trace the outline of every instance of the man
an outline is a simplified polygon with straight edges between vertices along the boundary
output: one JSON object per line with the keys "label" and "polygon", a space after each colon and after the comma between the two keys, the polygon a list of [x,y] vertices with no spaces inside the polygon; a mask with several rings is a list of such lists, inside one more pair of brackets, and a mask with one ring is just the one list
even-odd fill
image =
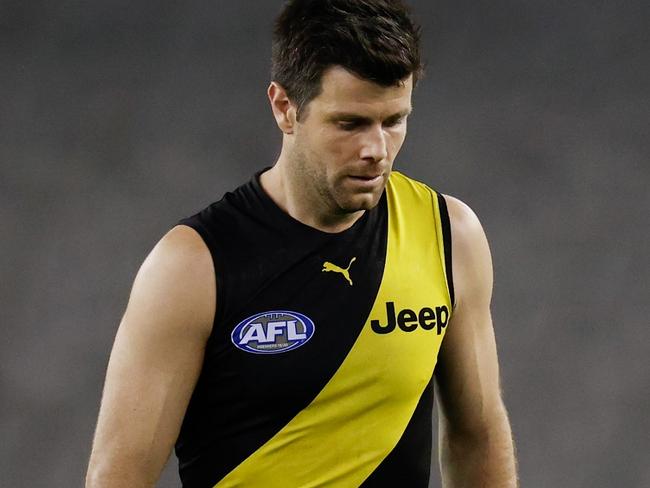
{"label": "man", "polygon": [[418,33],[401,2],[386,0],[297,0],[288,3],[276,23],[273,51],[273,78],[268,94],[273,114],[283,136],[282,153],[273,167],[173,229],[156,246],[139,271],[112,351],[87,480],[87,487],[136,487],[153,486],[175,442],[184,487],[238,486],[283,487],[322,486],[426,487],[430,477],[434,366],[440,422],[440,460],[444,487],[510,487],[516,485],[514,454],[507,415],[500,396],[496,350],[489,308],[493,280],[489,248],[478,220],[468,207],[392,170],[392,164],[404,140],[413,86],[421,72]]}

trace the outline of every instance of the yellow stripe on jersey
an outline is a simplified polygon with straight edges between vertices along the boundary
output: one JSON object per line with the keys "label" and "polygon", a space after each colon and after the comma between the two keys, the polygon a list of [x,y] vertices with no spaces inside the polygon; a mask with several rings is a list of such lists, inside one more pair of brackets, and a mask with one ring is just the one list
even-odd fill
{"label": "yellow stripe on jersey", "polygon": [[452,310],[445,275],[443,245],[436,194],[426,186],[393,171],[387,185],[388,221],[389,230],[384,274],[373,307],[362,331],[340,367],[313,401],[276,434],[219,482],[216,487],[251,487],[284,488],[327,486],[332,487],[358,487],[377,467],[398,443],[433,372],[445,329],[409,325],[409,333],[396,326],[392,332],[379,334],[372,330],[371,320],[387,325],[388,301],[393,303],[396,314],[407,308],[416,313],[424,308]]}

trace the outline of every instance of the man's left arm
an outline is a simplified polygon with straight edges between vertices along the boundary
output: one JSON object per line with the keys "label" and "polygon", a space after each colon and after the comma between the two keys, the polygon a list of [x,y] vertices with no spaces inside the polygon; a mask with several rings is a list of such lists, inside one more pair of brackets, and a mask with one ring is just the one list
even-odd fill
{"label": "man's left arm", "polygon": [[456,303],[440,353],[436,370],[437,399],[439,414],[439,457],[444,488],[469,487],[509,488],[517,486],[516,467],[511,429],[501,395],[496,345],[490,311],[493,277],[491,257],[486,237],[476,215],[462,201],[446,196],[451,224],[453,277]]}

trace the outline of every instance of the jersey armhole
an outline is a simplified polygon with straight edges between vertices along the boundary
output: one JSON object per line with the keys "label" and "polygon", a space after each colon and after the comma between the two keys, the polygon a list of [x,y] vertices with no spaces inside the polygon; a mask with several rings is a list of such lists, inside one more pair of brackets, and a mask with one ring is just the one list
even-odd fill
{"label": "jersey armhole", "polygon": [[443,245],[445,265],[445,272],[452,310],[456,307],[453,279],[452,254],[451,229],[450,220],[445,198],[441,193],[436,192],[438,204],[443,241]]}
{"label": "jersey armhole", "polygon": [[216,294],[216,300],[215,311],[212,323],[211,331],[208,339],[208,343],[214,334],[217,323],[219,323],[223,314],[223,296],[224,290],[222,274],[224,273],[222,261],[218,253],[215,240],[209,231],[194,217],[191,217],[180,220],[177,224],[191,228],[199,235],[210,253],[213,265],[213,270],[215,278]]}

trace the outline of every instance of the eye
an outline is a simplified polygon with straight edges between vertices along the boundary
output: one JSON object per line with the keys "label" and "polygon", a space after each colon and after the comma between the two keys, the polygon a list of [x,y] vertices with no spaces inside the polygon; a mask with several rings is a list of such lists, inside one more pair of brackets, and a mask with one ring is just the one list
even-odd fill
{"label": "eye", "polygon": [[347,131],[351,131],[357,128],[358,126],[356,123],[352,122],[340,122],[336,125],[341,129]]}
{"label": "eye", "polygon": [[389,128],[398,126],[405,122],[406,118],[406,116],[402,116],[402,117],[393,118],[389,119],[384,122],[384,126]]}
{"label": "eye", "polygon": [[362,125],[360,121],[340,121],[338,122],[337,123],[337,127],[342,130],[347,131],[352,131],[357,129]]}

